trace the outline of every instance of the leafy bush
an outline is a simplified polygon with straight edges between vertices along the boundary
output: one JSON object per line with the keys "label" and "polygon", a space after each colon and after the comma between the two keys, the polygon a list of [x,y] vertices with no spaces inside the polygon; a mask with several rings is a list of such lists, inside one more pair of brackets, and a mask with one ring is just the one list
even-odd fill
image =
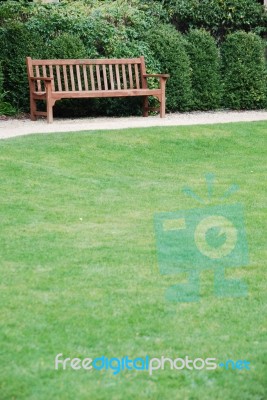
{"label": "leafy bush", "polygon": [[0,58],[2,62],[3,71],[5,79],[5,83],[4,88],[7,92],[7,99],[14,107],[28,110],[29,104],[29,94],[28,81],[26,67],[26,56],[30,56],[34,58],[42,58],[44,50],[44,41],[37,33],[31,32],[30,33],[25,24],[19,23],[13,23],[1,31],[0,40],[2,45],[0,49]]}
{"label": "leafy bush", "polygon": [[11,24],[9,23],[20,22],[25,22],[28,18],[31,12],[32,7],[32,3],[21,0],[17,1],[13,0],[9,0],[5,1],[1,1],[0,4],[0,26],[3,26]]}
{"label": "leafy bush", "polygon": [[254,31],[257,33],[263,34],[267,32],[267,14],[263,6],[255,0],[181,0],[177,1],[171,1],[171,9],[172,21],[180,32],[186,32],[191,28],[204,28],[210,32],[215,37],[220,40],[224,38],[226,34],[239,30],[250,31]]}
{"label": "leafy bush", "polygon": [[6,93],[4,92],[3,85],[4,79],[1,62],[0,64],[0,115],[12,115],[16,114],[16,112],[15,108],[11,106],[11,104],[5,101],[5,97]]}
{"label": "leafy bush", "polygon": [[266,93],[267,79],[262,40],[256,34],[250,33],[246,33],[241,31],[229,35],[226,39],[221,48],[222,58],[222,72],[224,84],[224,105],[229,108],[236,109],[253,109],[265,107],[266,102]]}
{"label": "leafy bush", "polygon": [[4,95],[4,89],[3,85],[4,81],[4,77],[1,62],[0,65],[0,99],[3,99]]}
{"label": "leafy bush", "polygon": [[189,56],[192,72],[192,91],[193,97],[192,108],[198,110],[204,110],[215,109],[219,107],[220,103],[221,92],[220,71],[219,55],[214,38],[209,33],[204,30],[191,30],[187,37],[186,49]]}
{"label": "leafy bush", "polygon": [[63,34],[55,38],[48,43],[45,50],[45,56],[49,59],[65,59],[87,58],[88,54],[86,49],[82,41],[78,36],[68,33],[63,33]]}
{"label": "leafy bush", "polygon": [[9,116],[11,116],[16,115],[17,111],[10,103],[5,101],[0,98],[0,115]]}
{"label": "leafy bush", "polygon": [[187,54],[186,55],[184,40],[181,34],[176,31],[174,27],[164,24],[159,24],[158,26],[152,29],[145,34],[145,39],[150,46],[154,54],[154,57],[160,62],[160,67],[158,72],[169,73],[170,77],[167,82],[166,91],[167,100],[166,102],[167,110],[172,111],[176,110],[185,111],[190,108],[192,100],[190,60]]}

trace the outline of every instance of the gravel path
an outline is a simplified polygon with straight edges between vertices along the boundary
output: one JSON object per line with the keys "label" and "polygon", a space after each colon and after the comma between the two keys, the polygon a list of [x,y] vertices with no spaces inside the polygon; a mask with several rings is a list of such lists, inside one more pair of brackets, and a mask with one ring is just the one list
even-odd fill
{"label": "gravel path", "polygon": [[100,117],[94,118],[66,119],[55,119],[54,124],[48,124],[44,118],[37,121],[31,121],[28,119],[14,119],[0,120],[0,139],[13,137],[35,133],[64,132],[71,131],[105,130],[140,127],[165,126],[193,125],[198,124],[207,124],[250,121],[260,121],[265,120],[267,123],[267,110],[261,110],[259,111],[230,111],[208,112],[201,112],[179,113],[167,114],[165,119],[162,119],[158,116],[152,116],[145,118],[141,117],[105,118]]}

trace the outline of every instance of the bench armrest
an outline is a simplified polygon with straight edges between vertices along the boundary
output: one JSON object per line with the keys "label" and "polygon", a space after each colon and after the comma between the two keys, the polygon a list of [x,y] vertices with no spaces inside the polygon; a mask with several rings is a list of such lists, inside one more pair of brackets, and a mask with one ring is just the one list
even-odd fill
{"label": "bench armrest", "polygon": [[[41,81],[43,81],[45,92],[48,99],[51,95],[52,91],[52,82],[54,82],[54,78],[52,77],[31,77],[30,75],[29,79],[30,91],[33,92],[36,90],[36,83],[34,82]],[[42,92],[43,90],[44,89],[39,87],[37,91],[40,92],[40,91]],[[39,83],[40,86],[40,82]]]}
{"label": "bench armrest", "polygon": [[143,74],[143,77],[146,78],[151,77],[162,78],[166,78],[166,79],[170,77],[170,75],[168,74]]}
{"label": "bench armrest", "polygon": [[158,84],[159,82],[159,88],[164,91],[165,91],[166,82],[170,75],[168,74],[144,74],[143,73],[142,78],[145,78],[145,82],[144,83],[145,87],[147,87],[147,78],[157,78],[159,79]]}
{"label": "bench armrest", "polygon": [[46,81],[49,82],[50,80],[50,82],[55,78],[51,77],[29,77],[29,79],[33,81],[40,80]]}

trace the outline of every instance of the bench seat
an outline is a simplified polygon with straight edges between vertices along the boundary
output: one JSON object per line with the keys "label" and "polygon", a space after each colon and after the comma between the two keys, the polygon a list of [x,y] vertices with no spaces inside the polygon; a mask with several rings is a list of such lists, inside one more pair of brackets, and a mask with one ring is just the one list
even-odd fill
{"label": "bench seat", "polygon": [[[149,95],[158,96],[162,93],[160,89],[133,89],[129,90],[121,91],[119,94],[117,90],[101,91],[84,91],[78,92],[80,91],[66,92],[62,91],[53,93],[53,98],[58,100],[65,98],[93,98],[100,97],[98,98],[105,97],[120,97],[141,96],[145,96]],[[45,99],[46,95],[46,92],[32,92],[36,99],[41,98],[41,97]]]}

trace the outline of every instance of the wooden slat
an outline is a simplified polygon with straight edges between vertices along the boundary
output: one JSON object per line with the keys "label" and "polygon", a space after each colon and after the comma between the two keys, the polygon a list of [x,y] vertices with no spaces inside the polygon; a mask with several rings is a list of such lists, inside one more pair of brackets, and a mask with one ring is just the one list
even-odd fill
{"label": "wooden slat", "polygon": [[122,71],[123,85],[123,89],[127,89],[127,80],[126,73],[125,64],[122,64]]}
{"label": "wooden slat", "polygon": [[140,88],[139,75],[138,64],[134,64],[135,71],[135,75],[136,87],[138,89]]}
{"label": "wooden slat", "polygon": [[64,81],[65,91],[69,91],[69,87],[68,82],[67,72],[66,65],[63,65],[63,71]]}
{"label": "wooden slat", "polygon": [[132,69],[132,64],[128,64],[129,79],[130,81],[130,88],[133,89],[133,84]]}
{"label": "wooden slat", "polygon": [[32,61],[31,57],[26,57],[26,61],[27,67],[28,76],[34,76],[33,65],[32,66]]}
{"label": "wooden slat", "polygon": [[101,65],[105,64],[106,65],[127,64],[136,64],[134,63],[140,64],[141,62],[141,57],[139,58],[134,58],[130,59],[126,58],[120,59],[64,59],[50,59],[42,60],[38,59],[36,60],[32,60],[32,65],[40,65],[38,66],[47,65],[78,65],[76,64],[83,65]]}
{"label": "wooden slat", "polygon": [[[39,81],[37,81],[37,91],[41,92],[42,91],[41,82]],[[36,70],[35,68],[36,73],[36,77],[40,77],[40,73],[39,66],[36,66]]]}
{"label": "wooden slat", "polygon": [[57,79],[58,91],[62,91],[61,77],[60,70],[60,66],[58,65],[56,65],[56,71]]}
{"label": "wooden slat", "polygon": [[46,77],[47,77],[47,72],[46,67],[44,64],[42,67],[43,76]]}
{"label": "wooden slat", "polygon": [[47,112],[41,111],[35,111],[35,115],[40,116],[47,116]]}
{"label": "wooden slat", "polygon": [[144,78],[144,74],[146,74],[146,68],[145,63],[144,56],[141,56],[140,59],[141,63],[140,68],[141,78],[142,88],[147,88],[147,80],[148,79]]}
{"label": "wooden slat", "polygon": [[118,90],[122,89],[121,88],[120,77],[119,70],[119,66],[117,63],[115,66],[116,75],[117,87]]}
{"label": "wooden slat", "polygon": [[109,72],[110,78],[111,90],[114,90],[114,80],[113,73],[113,69],[112,65],[109,65]]}
{"label": "wooden slat", "polygon": [[76,65],[77,80],[78,82],[78,90],[80,91],[82,90],[81,79],[80,70],[80,66],[78,65]]}
{"label": "wooden slat", "polygon": [[[49,65],[49,75],[50,77],[54,78],[53,67],[52,65]],[[53,78],[52,82],[52,90],[55,91],[55,83]]]}
{"label": "wooden slat", "polygon": [[56,92],[52,94],[54,99],[73,98],[92,98],[113,97],[117,97],[140,96],[159,96],[162,94],[161,89],[136,89],[120,90],[114,89],[116,90],[107,90],[109,91],[104,90],[98,91],[100,90],[90,91],[88,92],[84,91],[78,92],[80,91],[71,92],[73,91],[60,93]]}
{"label": "wooden slat", "polygon": [[94,77],[93,65],[90,65],[90,76],[91,86],[91,90],[95,91],[93,90],[95,90],[95,86]]}
{"label": "wooden slat", "polygon": [[98,90],[102,90],[101,82],[100,73],[100,68],[98,63],[96,66],[96,68],[97,82],[98,86]]}
{"label": "wooden slat", "polygon": [[[47,77],[47,74],[46,65],[43,65],[42,68],[42,76]],[[45,83],[41,81],[41,84],[42,88],[43,88],[44,84]],[[42,89],[42,90],[46,90],[44,89]]]}
{"label": "wooden slat", "polygon": [[74,76],[73,69],[73,65],[70,65],[69,68],[70,72],[71,82],[72,91],[75,91],[75,87]]}
{"label": "wooden slat", "polygon": [[88,86],[88,82],[87,75],[86,65],[83,65],[83,74],[85,89],[87,91],[89,90]]}
{"label": "wooden slat", "polygon": [[107,76],[106,69],[106,65],[104,64],[102,68],[103,68],[103,74],[104,82],[104,86],[105,90],[108,90]]}

